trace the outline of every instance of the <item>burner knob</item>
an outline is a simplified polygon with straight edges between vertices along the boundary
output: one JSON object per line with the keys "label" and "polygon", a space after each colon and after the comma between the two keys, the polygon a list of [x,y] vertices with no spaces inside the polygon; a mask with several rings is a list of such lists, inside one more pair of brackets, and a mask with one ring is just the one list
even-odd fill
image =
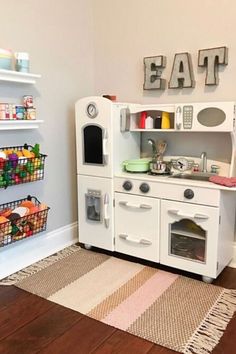
{"label": "burner knob", "polygon": [[148,184],[146,183],[142,183],[139,188],[141,192],[146,193],[150,190],[150,188]]}
{"label": "burner knob", "polygon": [[193,190],[189,189],[186,189],[184,192],[184,197],[188,199],[192,199],[194,197],[194,193]]}
{"label": "burner knob", "polygon": [[126,191],[130,191],[132,188],[133,187],[131,182],[130,181],[126,181],[123,183],[123,187]]}

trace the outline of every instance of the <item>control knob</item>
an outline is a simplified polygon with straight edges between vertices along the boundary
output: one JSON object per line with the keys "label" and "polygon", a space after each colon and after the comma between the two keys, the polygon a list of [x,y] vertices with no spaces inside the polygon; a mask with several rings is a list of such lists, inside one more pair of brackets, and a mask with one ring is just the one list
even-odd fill
{"label": "control knob", "polygon": [[150,190],[150,188],[148,184],[146,183],[142,183],[139,188],[141,192],[146,193]]}
{"label": "control knob", "polygon": [[188,199],[192,199],[194,197],[194,193],[193,190],[189,189],[186,189],[184,192],[184,197]]}
{"label": "control knob", "polygon": [[123,184],[123,186],[124,190],[129,191],[132,189],[132,183],[129,181],[125,181]]}

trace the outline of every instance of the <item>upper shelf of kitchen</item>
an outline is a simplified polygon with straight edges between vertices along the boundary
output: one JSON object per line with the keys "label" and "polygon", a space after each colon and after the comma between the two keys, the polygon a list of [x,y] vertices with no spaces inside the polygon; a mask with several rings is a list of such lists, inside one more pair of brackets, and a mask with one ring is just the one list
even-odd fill
{"label": "upper shelf of kitchen", "polygon": [[39,74],[27,73],[10,70],[8,70],[0,69],[0,81],[11,82],[26,84],[35,84],[37,79],[41,78],[41,75]]}

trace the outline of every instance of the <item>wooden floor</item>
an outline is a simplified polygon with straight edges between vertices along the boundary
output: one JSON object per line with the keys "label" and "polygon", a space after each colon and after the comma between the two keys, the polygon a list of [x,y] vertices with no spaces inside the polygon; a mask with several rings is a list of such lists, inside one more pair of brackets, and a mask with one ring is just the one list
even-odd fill
{"label": "wooden floor", "polygon": [[[35,353],[54,354],[92,353],[101,354],[117,353],[132,354],[174,354],[175,352],[159,346],[109,326],[68,309],[21,290],[13,286],[0,286],[0,354],[14,353],[21,354]],[[221,340],[213,352],[215,354],[236,354],[236,315],[228,326],[226,331]],[[230,268],[226,268],[214,284],[236,289],[236,269]]]}

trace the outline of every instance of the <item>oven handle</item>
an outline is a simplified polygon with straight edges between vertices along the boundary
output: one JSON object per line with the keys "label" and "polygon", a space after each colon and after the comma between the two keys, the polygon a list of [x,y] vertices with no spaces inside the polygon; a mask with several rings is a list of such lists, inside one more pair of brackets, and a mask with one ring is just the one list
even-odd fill
{"label": "oven handle", "polygon": [[120,238],[127,241],[138,244],[145,245],[150,245],[153,243],[149,240],[145,239],[139,239],[128,236],[130,235],[124,234],[119,234],[119,238]]}
{"label": "oven handle", "polygon": [[107,165],[108,163],[108,153],[107,149],[108,141],[108,136],[107,129],[104,129],[104,133],[102,142],[103,154],[103,161],[104,165]]}
{"label": "oven handle", "polygon": [[209,216],[205,214],[198,213],[192,214],[185,214],[178,210],[168,210],[169,213],[177,216],[189,218],[200,219],[209,219]]}
{"label": "oven handle", "polygon": [[106,193],[105,192],[104,199],[104,223],[106,228],[109,228],[109,223],[110,219],[108,214],[109,198],[108,194]]}
{"label": "oven handle", "polygon": [[126,201],[120,201],[119,204],[126,207],[130,208],[141,209],[152,209],[152,206],[147,204],[133,204]]}

